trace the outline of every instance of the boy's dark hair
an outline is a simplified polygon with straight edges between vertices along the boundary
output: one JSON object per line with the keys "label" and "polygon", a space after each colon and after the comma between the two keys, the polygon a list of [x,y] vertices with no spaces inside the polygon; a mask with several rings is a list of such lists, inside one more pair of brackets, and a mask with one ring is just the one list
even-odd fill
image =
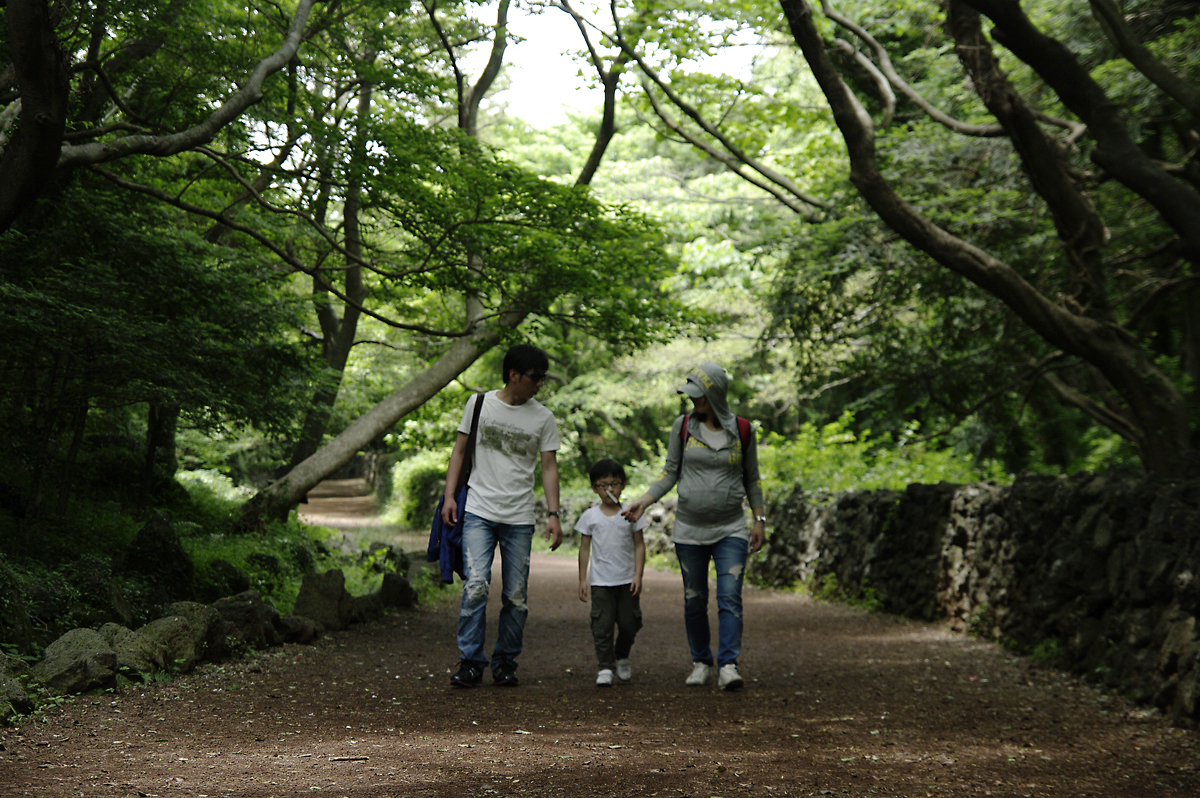
{"label": "boy's dark hair", "polygon": [[532,370],[546,371],[549,366],[549,359],[547,353],[538,347],[527,344],[518,344],[509,348],[505,355],[502,366],[502,379],[504,384],[508,385],[510,372],[514,370],[522,374]]}
{"label": "boy's dark hair", "polygon": [[617,461],[610,459],[603,459],[593,464],[588,473],[592,484],[594,484],[605,477],[618,477],[623,483],[627,481],[625,471],[622,465]]}

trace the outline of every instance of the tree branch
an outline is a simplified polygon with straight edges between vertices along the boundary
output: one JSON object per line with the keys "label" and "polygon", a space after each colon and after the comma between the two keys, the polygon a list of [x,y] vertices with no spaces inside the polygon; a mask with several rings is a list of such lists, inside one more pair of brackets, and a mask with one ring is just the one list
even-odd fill
{"label": "tree branch", "polygon": [[[888,52],[869,31],[833,9],[827,0],[821,0],[822,10],[828,17],[852,32],[872,49],[880,65],[880,69],[891,84],[932,119],[955,132],[965,135],[981,137],[992,137],[1004,135],[1003,127],[998,125],[977,125],[956,120],[935,107],[901,77],[895,68]],[[1074,141],[1086,131],[1086,126],[1079,123],[1050,116],[1037,111],[1036,116],[1039,120],[1069,130],[1068,141]]]}
{"label": "tree branch", "polygon": [[844,39],[836,38],[835,43],[841,50],[849,55],[871,76],[884,100],[884,113],[881,122],[883,127],[889,126],[894,115],[896,102],[896,97],[888,79],[873,62]]}
{"label": "tree branch", "polygon": [[1132,65],[1165,93],[1185,108],[1194,119],[1200,119],[1200,90],[1189,84],[1151,53],[1149,49],[1136,40],[1113,0],[1089,0],[1094,16],[1109,39],[1117,49]]}
{"label": "tree branch", "polygon": [[1076,184],[1062,155],[1062,149],[1038,125],[1035,117],[1015,88],[1002,72],[981,27],[978,12],[958,0],[950,0],[946,3],[947,27],[954,41],[959,59],[971,77],[978,95],[1008,134],[1034,190],[1042,197],[1051,213],[1059,239],[1076,273],[1078,302],[1093,309],[1097,317],[1110,318],[1101,251],[1107,239],[1107,231],[1090,200]]}
{"label": "tree branch", "polygon": [[507,45],[507,14],[511,0],[499,0],[497,8],[497,19],[493,35],[489,59],[476,83],[467,90],[464,100],[464,111],[460,115],[461,126],[465,133],[474,138],[478,132],[478,113],[482,100],[494,82],[503,64],[504,53]]}
{"label": "tree branch", "polygon": [[1147,469],[1166,475],[1182,474],[1190,427],[1185,400],[1176,386],[1146,355],[1128,333],[1116,325],[1077,315],[1049,300],[1006,263],[937,226],[898,195],[881,172],[875,155],[872,120],[833,66],[807,0],[780,0],[790,29],[832,109],[834,118],[846,143],[851,166],[850,179],[879,217],[901,236],[948,269],[959,274],[1001,300],[1036,333],[1053,346],[1078,357],[1097,369],[1120,393],[1143,434],[1141,453]]}
{"label": "tree branch", "polygon": [[989,18],[994,24],[992,36],[1032,69],[1053,89],[1065,106],[1084,122],[1096,144],[1091,157],[1118,181],[1144,198],[1180,237],[1182,255],[1193,263],[1200,263],[1200,193],[1174,178],[1142,150],[1126,128],[1119,109],[1068,48],[1040,31],[1026,16],[1017,0],[961,0]]}
{"label": "tree branch", "polygon": [[[591,39],[584,20],[571,6],[568,0],[559,0],[558,6],[573,18],[588,51],[590,60],[600,79],[604,98],[601,121],[594,144],[576,181],[576,185],[590,185],[606,151],[616,131],[615,119],[617,90],[626,65],[630,59],[628,53],[623,50],[619,52],[610,68],[605,70],[603,60]],[[640,16],[638,21],[639,32],[646,26]]]}
{"label": "tree branch", "polygon": [[135,154],[143,154],[162,157],[193,149],[212,140],[220,130],[262,99],[265,80],[285,66],[298,50],[304,35],[304,29],[311,9],[318,0],[300,0],[287,34],[278,50],[258,63],[241,89],[230,97],[201,123],[186,130],[172,134],[127,136],[110,142],[95,142],[79,145],[62,145],[58,160],[60,168],[104,163]]}
{"label": "tree branch", "polygon": [[[104,169],[96,168],[97,172],[120,187],[146,194],[190,214],[213,220],[233,230],[248,236],[267,249],[289,267],[308,275],[321,282],[323,288],[339,300],[390,327],[417,332],[436,337],[456,337],[466,334],[461,332],[442,330],[399,322],[372,311],[343,292],[324,279],[321,268],[311,267],[301,261],[288,249],[271,240],[260,231],[225,216],[221,213],[188,203],[155,188],[130,181]],[[339,251],[346,252],[339,247]]]}
{"label": "tree branch", "polygon": [[1071,387],[1053,372],[1048,371],[1039,375],[1062,401],[1082,411],[1105,427],[1115,432],[1123,438],[1140,447],[1143,439],[1139,429],[1124,416],[1105,407],[1079,391]]}
{"label": "tree branch", "polygon": [[679,124],[669,117],[648,85],[643,81],[642,86],[656,114],[668,128],[679,136],[686,143],[704,152],[725,165],[729,170],[743,179],[769,193],[790,209],[809,221],[815,218],[815,211],[811,206],[797,201],[787,192],[771,182],[755,175],[746,172],[741,161],[730,154],[720,150],[699,138],[690,134]]}
{"label": "tree branch", "polygon": [[619,31],[614,34],[614,39],[621,49],[628,54],[636,62],[643,73],[683,114],[690,118],[706,133],[719,143],[735,158],[807,205],[827,209],[828,204],[802,191],[792,180],[750,157],[725,136],[720,130],[706,120],[700,112],[677,95],[625,40]]}

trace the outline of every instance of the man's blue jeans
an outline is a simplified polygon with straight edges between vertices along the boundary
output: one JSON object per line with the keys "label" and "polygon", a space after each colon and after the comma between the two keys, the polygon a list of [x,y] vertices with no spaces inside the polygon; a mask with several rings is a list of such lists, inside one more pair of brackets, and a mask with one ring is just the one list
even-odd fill
{"label": "man's blue jeans", "polygon": [[527,592],[533,525],[514,525],[492,521],[468,512],[464,516],[462,539],[465,577],[458,625],[457,640],[462,660],[484,667],[490,662],[484,652],[486,629],[486,613],[494,554],[498,544],[501,555],[502,604],[499,616],[498,638],[491,659],[492,670],[501,665],[516,666],[516,658],[522,650],[524,626],[528,615]]}
{"label": "man's blue jeans", "polygon": [[711,638],[708,616],[708,567],[710,560],[716,565],[718,623],[718,652],[716,662],[717,667],[731,663],[736,664],[740,654],[743,625],[742,588],[749,547],[748,541],[738,537],[727,537],[714,544],[700,545],[676,543],[675,548],[681,568],[684,587],[684,611],[685,625],[693,662],[701,662],[712,666],[714,662],[710,644]]}

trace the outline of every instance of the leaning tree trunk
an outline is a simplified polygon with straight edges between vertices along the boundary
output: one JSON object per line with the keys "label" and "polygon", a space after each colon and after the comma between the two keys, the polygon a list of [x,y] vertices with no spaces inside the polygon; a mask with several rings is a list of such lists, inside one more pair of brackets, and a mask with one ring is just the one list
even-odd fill
{"label": "leaning tree trunk", "polygon": [[875,155],[872,123],[869,115],[844,82],[827,55],[825,43],[815,25],[811,6],[804,0],[780,0],[793,35],[831,107],[835,121],[845,141],[851,165],[850,178],[873,210],[897,233],[940,263],[1000,299],[1044,340],[1094,366],[1113,385],[1127,405],[1129,420],[1139,430],[1138,452],[1147,471],[1170,476],[1182,474],[1189,445],[1188,413],[1184,397],[1168,377],[1151,361],[1128,332],[1116,324],[1075,314],[1041,294],[1009,265],[939,227],[898,196],[880,171]]}
{"label": "leaning tree trunk", "polygon": [[326,477],[351,461],[355,454],[409,413],[430,399],[464,371],[522,321],[525,314],[513,313],[501,317],[497,323],[479,327],[456,341],[445,354],[431,366],[418,374],[402,387],[357,419],[340,434],[281,478],[264,488],[243,506],[241,525],[246,532],[260,528],[265,520],[286,518],[292,507],[296,506],[307,492]]}

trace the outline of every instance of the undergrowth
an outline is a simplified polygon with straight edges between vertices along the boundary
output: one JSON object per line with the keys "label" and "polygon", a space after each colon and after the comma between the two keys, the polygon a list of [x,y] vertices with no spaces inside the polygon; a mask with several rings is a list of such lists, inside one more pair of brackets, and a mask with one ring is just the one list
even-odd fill
{"label": "undergrowth", "polygon": [[810,595],[817,600],[843,603],[873,612],[881,611],[884,607],[883,599],[879,592],[865,580],[859,592],[852,591],[841,584],[836,574],[830,573],[818,579],[814,578],[807,588]]}
{"label": "undergrowth", "polygon": [[[305,573],[341,570],[345,578],[346,589],[353,595],[364,595],[378,590],[384,573],[401,571],[403,563],[390,555],[387,549],[368,550],[367,543],[348,555],[338,545],[343,533],[331,528],[302,524],[293,512],[286,522],[269,521],[264,533],[255,535],[236,534],[213,524],[197,523],[181,525],[181,541],[194,562],[198,576],[213,569],[215,563],[223,561],[238,568],[250,577],[252,589],[258,590],[265,600],[282,613],[291,613]],[[247,495],[221,474],[210,472],[190,472],[179,477],[195,503],[213,520],[232,518]],[[427,576],[424,569],[417,569],[410,579],[421,601],[435,601],[442,592],[438,581]]]}

